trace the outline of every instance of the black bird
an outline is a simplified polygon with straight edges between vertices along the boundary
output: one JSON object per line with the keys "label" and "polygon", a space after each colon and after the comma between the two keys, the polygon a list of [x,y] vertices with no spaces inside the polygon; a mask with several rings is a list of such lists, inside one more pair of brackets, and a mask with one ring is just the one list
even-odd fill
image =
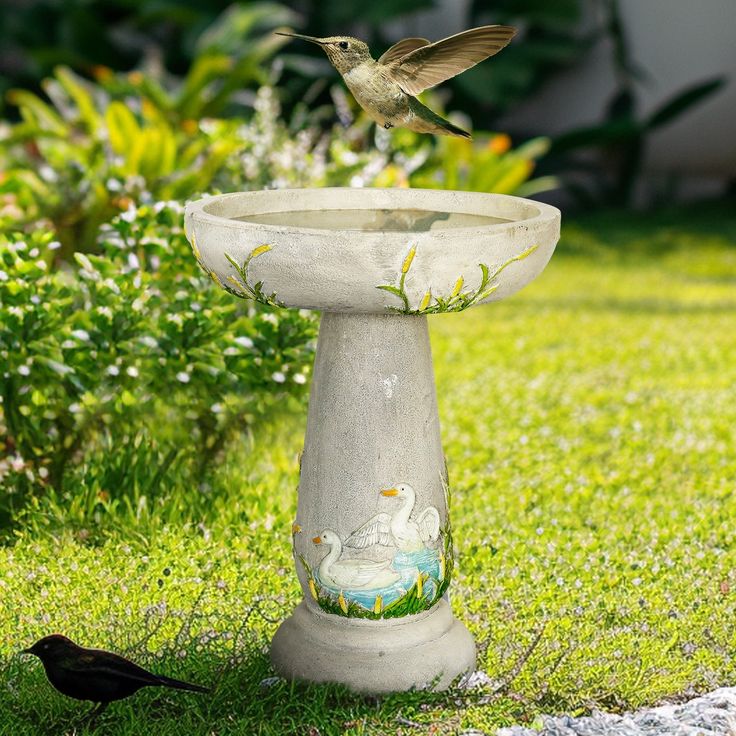
{"label": "black bird", "polygon": [[83,648],[64,636],[55,634],[41,639],[22,653],[35,655],[41,660],[50,683],[61,693],[74,699],[91,701],[99,705],[93,714],[98,714],[111,702],[131,696],[143,687],[167,687],[201,693],[209,692],[208,688],[151,673],[120,655],[102,650]]}

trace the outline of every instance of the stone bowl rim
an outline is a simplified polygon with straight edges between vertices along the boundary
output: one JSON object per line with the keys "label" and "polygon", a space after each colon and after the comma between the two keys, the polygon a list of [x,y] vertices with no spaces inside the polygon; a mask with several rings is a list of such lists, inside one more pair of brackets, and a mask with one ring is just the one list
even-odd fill
{"label": "stone bowl rim", "polygon": [[[455,190],[412,188],[305,187],[299,188],[241,191],[209,196],[187,203],[185,207],[185,216],[201,223],[245,231],[259,230],[265,233],[292,234],[308,234],[323,237],[377,235],[387,238],[397,238],[405,243],[407,237],[421,236],[425,238],[439,235],[443,239],[482,233],[494,234],[521,226],[541,226],[561,219],[561,211],[552,205],[513,195]],[[501,202],[532,214],[504,222],[420,231],[376,230],[302,227],[284,224],[268,224],[251,221],[242,221],[209,212],[208,207],[232,199],[241,199],[254,202],[296,196],[307,192],[306,196],[348,193],[348,203],[342,198],[326,203],[330,206],[301,206],[300,210],[341,209],[391,209],[373,201],[387,195],[397,198],[395,209],[421,209],[431,211],[447,211],[468,214],[498,216],[488,212],[486,207],[492,202]],[[463,209],[447,209],[447,198],[462,200]],[[244,211],[241,215],[271,213],[285,210],[261,208],[253,212]],[[437,199],[437,207],[422,206],[424,198]],[[363,202],[349,202],[357,193],[365,195]],[[335,206],[347,203],[351,206]]]}

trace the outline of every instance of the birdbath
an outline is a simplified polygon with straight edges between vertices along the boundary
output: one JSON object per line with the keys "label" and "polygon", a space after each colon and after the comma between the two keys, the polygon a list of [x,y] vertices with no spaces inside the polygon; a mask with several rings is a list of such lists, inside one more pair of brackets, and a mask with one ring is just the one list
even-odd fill
{"label": "birdbath", "polygon": [[197,260],[219,286],[236,295],[276,307],[316,309],[322,312],[300,471],[297,513],[290,534],[303,600],[279,628],[272,642],[271,659],[276,670],[289,679],[339,682],[356,691],[378,693],[421,687],[444,688],[475,665],[476,649],[470,633],[452,613],[447,595],[455,561],[448,508],[449,486],[441,439],[426,315],[462,311],[471,306],[508,297],[536,277],[549,261],[559,236],[560,211],[534,201],[502,195],[435,190],[326,188],[235,193],[199,200],[186,207],[186,231]]}

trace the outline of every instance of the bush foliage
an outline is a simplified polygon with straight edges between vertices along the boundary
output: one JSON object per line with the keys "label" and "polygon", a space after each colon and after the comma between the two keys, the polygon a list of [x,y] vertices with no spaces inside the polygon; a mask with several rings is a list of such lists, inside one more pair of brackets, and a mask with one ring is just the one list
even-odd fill
{"label": "bush foliage", "polygon": [[[0,428],[6,456],[0,468],[4,514],[15,512],[28,493],[45,488],[71,496],[80,491],[79,477],[72,468],[84,463],[88,451],[100,442],[114,454],[139,448],[148,492],[155,493],[167,470],[176,460],[197,487],[233,433],[245,431],[288,397],[302,397],[307,380],[315,322],[310,315],[289,310],[267,311],[237,300],[212,286],[192,257],[181,227],[180,206],[168,202],[129,209],[99,231],[99,255],[76,254],[76,262],[56,271],[48,268],[58,242],[40,230],[26,238],[17,232],[0,240],[0,298],[6,318],[0,324],[0,355],[5,367],[0,383],[2,410]],[[123,475],[98,484],[103,504],[126,489]],[[104,467],[116,461],[101,460]]]}

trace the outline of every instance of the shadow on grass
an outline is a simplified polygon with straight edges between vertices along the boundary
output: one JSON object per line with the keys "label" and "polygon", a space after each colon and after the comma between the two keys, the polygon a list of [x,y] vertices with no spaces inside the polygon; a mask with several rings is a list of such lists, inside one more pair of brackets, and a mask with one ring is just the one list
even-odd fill
{"label": "shadow on grass", "polygon": [[245,652],[228,658],[205,653],[189,655],[183,660],[161,660],[152,668],[156,671],[212,686],[212,693],[204,695],[161,689],[147,688],[126,700],[114,703],[93,723],[85,719],[92,705],[67,699],[51,688],[38,661],[14,656],[0,665],[0,690],[3,694],[3,707],[0,713],[0,733],[16,736],[46,736],[96,734],[119,736],[146,734],[169,736],[176,734],[292,734],[395,733],[402,726],[419,729],[428,728],[440,718],[448,723],[456,721],[466,708],[490,704],[508,722],[524,720],[528,704],[513,694],[454,688],[443,692],[413,691],[379,697],[357,695],[338,685],[317,685],[289,682],[274,676],[266,651],[266,639]]}

